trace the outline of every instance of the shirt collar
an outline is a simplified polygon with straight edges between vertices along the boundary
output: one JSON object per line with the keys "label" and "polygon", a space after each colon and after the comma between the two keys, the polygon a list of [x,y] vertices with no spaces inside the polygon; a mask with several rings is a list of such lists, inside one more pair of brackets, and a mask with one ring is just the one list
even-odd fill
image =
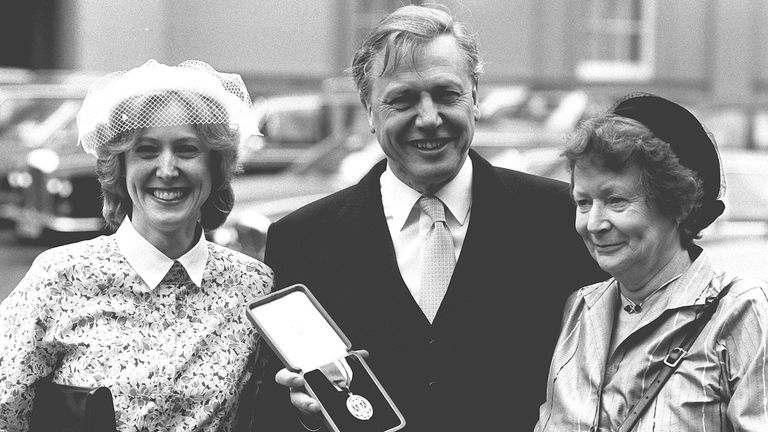
{"label": "shirt collar", "polygon": [[[463,225],[466,221],[472,202],[471,192],[472,188],[473,166],[471,158],[467,157],[458,174],[438,191],[435,194],[445,205],[451,215],[455,218],[459,225]],[[380,179],[381,185],[382,199],[387,203],[386,208],[390,210],[395,225],[401,229],[405,226],[406,222],[421,194],[404,183],[396,177],[388,165]]]}
{"label": "shirt collar", "polygon": [[[683,273],[680,277],[671,282],[671,286],[665,289],[671,289],[671,296],[666,308],[673,309],[705,303],[706,297],[717,295],[722,287],[710,284],[715,274],[713,267],[707,255],[698,246],[695,250],[698,255],[693,262]],[[602,296],[611,288],[617,286],[616,280],[612,278],[604,282],[588,287],[584,295],[585,301],[588,307],[593,307]]]}
{"label": "shirt collar", "polygon": [[698,254],[689,267],[675,283],[674,293],[668,304],[668,309],[674,309],[682,307],[695,305],[704,304],[707,297],[718,295],[722,287],[715,284],[710,283],[715,276],[715,271],[706,253],[699,246],[694,246],[694,252]]}
{"label": "shirt collar", "polygon": [[618,292],[618,287],[614,278],[607,279],[608,280],[582,288],[585,303],[591,309],[609,290],[613,290],[615,297],[615,292]]}
{"label": "shirt collar", "polygon": [[[163,279],[175,261],[166,256],[136,231],[127,215],[115,234],[117,244],[121,252],[131,266],[150,288],[154,289]],[[177,260],[186,270],[191,280],[200,288],[202,282],[203,274],[208,257],[207,241],[201,231],[200,237],[196,244],[190,250]]]}

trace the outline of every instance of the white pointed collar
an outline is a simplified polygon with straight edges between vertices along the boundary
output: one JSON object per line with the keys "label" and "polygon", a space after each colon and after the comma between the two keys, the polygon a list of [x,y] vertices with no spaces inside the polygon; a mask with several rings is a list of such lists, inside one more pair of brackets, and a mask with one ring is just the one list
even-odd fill
{"label": "white pointed collar", "polygon": [[[473,167],[471,158],[467,157],[458,174],[435,194],[445,205],[449,212],[461,226],[465,223],[471,206],[472,198],[471,190],[472,186]],[[395,176],[388,165],[380,180],[384,197],[396,227],[402,230],[421,195],[420,193],[408,186]]]}
{"label": "white pointed collar", "polygon": [[[128,217],[126,216],[115,234],[116,241],[119,249],[131,266],[144,281],[150,289],[156,288],[168,272],[175,261],[164,254],[138,233]],[[176,260],[184,267],[192,281],[200,288],[202,282],[203,274],[208,257],[207,241],[201,231],[200,238],[192,249]]]}

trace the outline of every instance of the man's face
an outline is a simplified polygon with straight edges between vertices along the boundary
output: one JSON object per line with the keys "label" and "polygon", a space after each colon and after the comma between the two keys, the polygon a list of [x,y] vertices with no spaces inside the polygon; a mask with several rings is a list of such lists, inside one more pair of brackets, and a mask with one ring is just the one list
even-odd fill
{"label": "man's face", "polygon": [[395,175],[407,185],[424,194],[432,194],[456,176],[466,159],[473,136],[475,121],[479,115],[476,88],[461,50],[452,36],[444,35],[427,42],[413,57],[407,52],[398,66],[379,77],[382,66],[382,54],[378,55],[371,80],[371,90],[367,106],[369,121]]}

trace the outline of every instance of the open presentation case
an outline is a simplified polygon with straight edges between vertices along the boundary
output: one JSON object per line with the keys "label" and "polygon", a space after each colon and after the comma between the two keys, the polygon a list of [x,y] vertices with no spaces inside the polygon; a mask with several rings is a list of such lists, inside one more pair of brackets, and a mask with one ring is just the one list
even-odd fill
{"label": "open presentation case", "polygon": [[363,358],[356,353],[350,353],[351,343],[305,285],[297,284],[266,296],[250,304],[247,312],[249,318],[285,366],[289,369],[303,374],[308,393],[318,400],[327,427],[334,432],[385,432],[396,431],[405,427],[405,420]]}

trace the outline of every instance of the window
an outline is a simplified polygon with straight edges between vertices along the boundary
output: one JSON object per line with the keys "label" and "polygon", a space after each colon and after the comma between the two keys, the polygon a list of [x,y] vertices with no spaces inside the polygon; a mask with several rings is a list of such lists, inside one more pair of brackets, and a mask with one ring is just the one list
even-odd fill
{"label": "window", "polygon": [[585,17],[586,45],[584,57],[578,64],[576,74],[580,79],[590,81],[638,81],[650,79],[653,75],[654,61],[655,0],[586,0],[584,9]]}

